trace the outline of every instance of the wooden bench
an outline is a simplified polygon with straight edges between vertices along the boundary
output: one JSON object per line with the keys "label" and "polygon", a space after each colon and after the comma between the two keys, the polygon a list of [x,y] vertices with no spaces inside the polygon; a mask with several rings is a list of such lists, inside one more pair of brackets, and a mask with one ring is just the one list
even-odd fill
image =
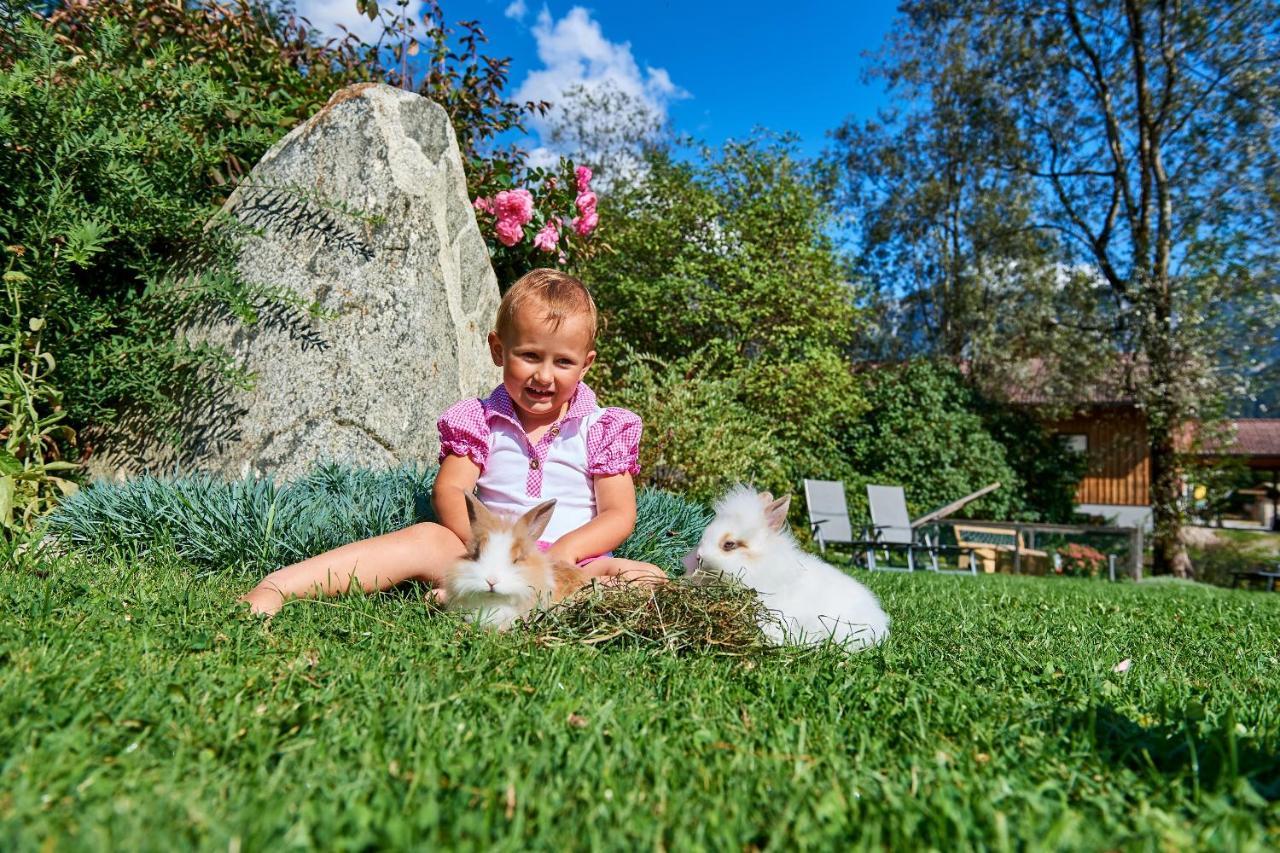
{"label": "wooden bench", "polygon": [[1267,590],[1275,591],[1277,579],[1280,579],[1280,571],[1243,570],[1233,572],[1232,587],[1238,587],[1242,579],[1246,579],[1252,581],[1265,581]]}
{"label": "wooden bench", "polygon": [[1013,553],[1026,557],[1048,558],[1047,552],[1023,547],[1019,531],[1014,528],[1000,528],[985,526],[972,526],[957,523],[952,526],[959,546],[972,552],[972,557],[965,553],[960,557],[962,569],[969,559],[978,559],[984,573],[995,573],[997,565],[997,556],[999,552]]}

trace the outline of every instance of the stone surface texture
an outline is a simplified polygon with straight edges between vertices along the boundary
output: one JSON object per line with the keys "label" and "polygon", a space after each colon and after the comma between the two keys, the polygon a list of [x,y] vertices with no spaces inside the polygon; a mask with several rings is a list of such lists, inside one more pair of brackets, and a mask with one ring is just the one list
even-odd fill
{"label": "stone surface texture", "polygon": [[256,377],[252,391],[235,391],[213,406],[192,412],[182,431],[191,438],[181,455],[152,440],[113,447],[95,461],[95,473],[108,476],[141,471],[202,470],[232,478],[257,473],[289,478],[324,460],[380,468],[406,462],[435,462],[438,444],[434,420],[451,402],[488,393],[500,378],[484,343],[500,298],[496,279],[468,197],[459,146],[445,110],[425,98],[380,84],[361,84],[337,92],[322,110],[271,148],[222,208],[251,233],[242,238],[237,270],[246,280],[287,289],[320,306],[321,316],[306,323],[273,322],[269,311],[253,326],[222,316],[185,331],[189,339],[222,346]]}

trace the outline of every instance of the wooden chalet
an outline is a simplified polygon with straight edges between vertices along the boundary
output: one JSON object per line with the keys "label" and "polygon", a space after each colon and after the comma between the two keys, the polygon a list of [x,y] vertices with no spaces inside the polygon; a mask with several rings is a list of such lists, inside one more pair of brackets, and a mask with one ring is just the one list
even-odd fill
{"label": "wooden chalet", "polygon": [[[1086,455],[1086,470],[1075,494],[1078,512],[1115,520],[1119,525],[1151,524],[1150,492],[1151,470],[1146,418],[1129,389],[1130,364],[1122,364],[1109,376],[1087,388],[1070,391],[1070,404],[1063,404],[1064,393],[1049,391],[1045,367],[1034,361],[1025,365],[1002,392],[1011,403],[1044,409],[1046,427],[1071,448]],[[1222,438],[1193,443],[1194,428],[1187,429],[1183,443],[1188,452],[1205,460],[1232,459],[1259,473],[1259,480],[1269,479],[1271,487],[1258,492],[1272,503],[1269,511],[1259,510],[1254,517],[1269,527],[1280,525],[1275,485],[1280,482],[1280,419],[1238,419],[1228,424]]]}

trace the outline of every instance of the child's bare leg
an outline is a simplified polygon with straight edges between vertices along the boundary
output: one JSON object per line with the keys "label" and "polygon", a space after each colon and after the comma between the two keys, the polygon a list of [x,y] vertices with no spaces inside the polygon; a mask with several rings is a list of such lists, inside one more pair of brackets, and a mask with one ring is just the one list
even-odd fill
{"label": "child's bare leg", "polygon": [[248,603],[254,614],[271,615],[278,611],[286,599],[292,597],[313,597],[342,594],[355,580],[363,590],[383,590],[410,579],[423,580],[439,586],[449,565],[465,553],[465,545],[448,529],[435,523],[421,523],[395,532],[348,544],[276,571],[267,576],[252,590],[240,599]]}
{"label": "child's bare leg", "polygon": [[651,586],[661,585],[668,581],[666,573],[654,564],[614,557],[606,557],[592,561],[582,568],[589,576],[602,578],[604,586],[612,586],[630,583],[640,583]]}

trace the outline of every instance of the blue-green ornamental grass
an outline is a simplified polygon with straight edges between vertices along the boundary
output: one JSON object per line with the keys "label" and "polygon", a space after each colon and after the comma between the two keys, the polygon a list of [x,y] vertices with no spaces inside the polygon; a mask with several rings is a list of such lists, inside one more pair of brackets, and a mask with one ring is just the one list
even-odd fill
{"label": "blue-green ornamental grass", "polygon": [[336,848],[579,849],[962,847],[1275,849],[1280,839],[1280,596],[1173,583],[1113,584],[1058,578],[863,575],[894,619],[892,637],[880,648],[848,657],[828,648],[729,655],[668,652],[661,644],[550,643],[533,631],[485,634],[424,603],[419,589],[288,604],[268,626],[245,616],[232,600],[253,580],[243,565],[216,572],[176,553],[181,537],[171,530],[140,559],[127,550],[75,548],[63,557],[12,554],[0,580],[0,836],[8,849]]}
{"label": "blue-green ornamental grass", "polygon": [[[49,520],[48,529],[64,548],[97,558],[122,553],[144,558],[154,555],[176,555],[198,573],[238,573],[256,578],[277,568],[349,542],[397,530],[418,522],[435,520],[430,498],[437,468],[408,466],[376,472],[333,464],[321,464],[293,482],[278,484],[270,477],[226,481],[203,475],[174,478],[146,476],[123,483],[99,483],[69,498]],[[619,556],[656,563],[676,574],[680,558],[696,544],[711,515],[705,507],[669,493],[643,489],[637,498],[638,519],[635,532],[616,552]]]}

